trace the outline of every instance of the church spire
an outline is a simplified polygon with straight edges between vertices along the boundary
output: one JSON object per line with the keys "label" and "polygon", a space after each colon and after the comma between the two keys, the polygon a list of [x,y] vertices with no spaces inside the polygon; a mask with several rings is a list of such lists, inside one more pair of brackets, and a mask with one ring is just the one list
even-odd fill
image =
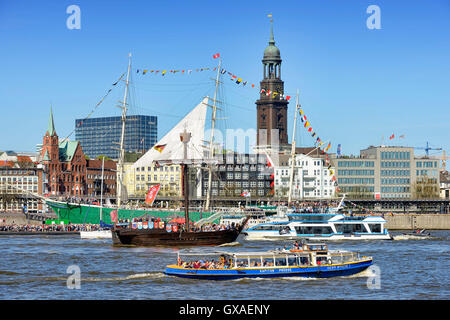
{"label": "church spire", "polygon": [[48,124],[48,127],[47,132],[49,136],[52,136],[56,134],[54,124],[52,109],[52,107],[51,106],[50,113]]}
{"label": "church spire", "polygon": [[275,45],[274,37],[273,32],[273,19],[271,14],[268,16],[272,19],[270,19],[271,23],[271,29],[270,36],[269,45]]}

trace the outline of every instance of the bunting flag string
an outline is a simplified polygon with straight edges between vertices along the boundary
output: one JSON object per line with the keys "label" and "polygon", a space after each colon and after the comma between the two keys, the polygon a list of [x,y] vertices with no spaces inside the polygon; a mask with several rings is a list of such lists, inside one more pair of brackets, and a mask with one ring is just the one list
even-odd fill
{"label": "bunting flag string", "polygon": [[[112,91],[113,87],[111,87],[95,106],[91,112],[82,120],[77,123],[75,127],[79,127],[83,125],[84,120],[86,120],[92,116],[92,115],[96,110],[99,106],[105,99],[110,93]],[[123,73],[119,78],[119,79],[112,84],[112,86],[116,86],[122,79],[124,77],[125,73]],[[66,140],[72,135],[75,130],[73,130],[66,138]]]}
{"label": "bunting flag string", "polygon": [[[136,73],[139,74],[144,75],[148,74],[151,75],[151,74],[164,76],[169,73],[176,74],[176,73],[183,74],[190,74],[193,72],[197,72],[208,71],[212,69],[210,68],[198,68],[194,69],[186,69],[170,70],[158,69],[160,70],[152,69],[136,69]],[[217,67],[214,68],[213,71],[217,70]]]}
{"label": "bunting flag string", "polygon": [[[158,75],[165,76],[169,74],[177,74],[177,73],[182,75],[187,74],[189,75],[193,72],[212,71],[216,71],[217,67],[211,68],[182,69],[174,70],[154,69],[144,68],[136,69],[136,73],[144,76],[151,75]],[[255,88],[255,84],[231,72],[230,72],[223,68],[219,69],[221,74],[230,76],[230,80],[236,84],[245,87],[248,83],[248,87]],[[278,96],[282,99],[289,101],[291,97],[280,92],[272,91],[266,88],[260,90],[260,94],[264,93],[268,96],[272,96],[274,98]],[[213,58],[216,59],[220,57],[219,53],[213,55]]]}
{"label": "bunting flag string", "polygon": [[[315,140],[314,144],[319,146],[317,147],[321,148],[324,144],[324,143],[320,138],[317,133],[313,128],[311,124],[307,119],[307,118],[302,108],[299,109],[300,119],[303,124],[304,122],[304,127],[307,131],[311,133],[311,136],[316,139]],[[331,141],[326,147],[321,150],[325,153],[331,148]]]}
{"label": "bunting flag string", "polygon": [[[331,163],[329,158],[328,151],[331,147],[331,142],[329,142],[325,147],[325,144],[320,138],[317,133],[313,128],[311,124],[307,118],[302,108],[300,107],[299,109],[300,119],[303,124],[304,122],[304,128],[310,133],[311,133],[312,138],[315,138],[314,143],[326,156],[326,158],[325,162],[326,166],[329,171],[329,176],[333,176],[331,180],[333,181],[335,186],[337,186],[337,180],[335,176],[334,171],[331,169],[332,167]],[[336,191],[340,191],[339,187],[337,187]]]}

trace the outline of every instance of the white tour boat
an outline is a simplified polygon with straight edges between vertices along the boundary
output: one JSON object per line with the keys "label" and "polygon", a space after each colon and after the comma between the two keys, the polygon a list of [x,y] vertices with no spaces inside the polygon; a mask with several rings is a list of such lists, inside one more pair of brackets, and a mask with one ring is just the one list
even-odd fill
{"label": "white tour boat", "polygon": [[391,240],[392,238],[385,226],[386,220],[378,216],[349,216],[337,213],[287,213],[288,221],[264,223],[257,225],[247,229],[243,232],[246,236],[246,240],[271,240],[294,239],[309,239],[332,240],[367,240],[371,239],[386,240]]}

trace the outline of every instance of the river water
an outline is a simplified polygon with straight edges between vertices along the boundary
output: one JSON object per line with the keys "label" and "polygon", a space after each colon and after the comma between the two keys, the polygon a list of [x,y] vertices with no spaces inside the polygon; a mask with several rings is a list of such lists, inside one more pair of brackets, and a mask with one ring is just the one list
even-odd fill
{"label": "river water", "polygon": [[[87,240],[74,236],[0,236],[2,256],[0,260],[0,299],[16,300],[31,299],[36,300],[100,299],[139,300],[143,299],[174,300],[263,300],[336,299],[401,300],[407,299],[430,300],[450,299],[450,231],[430,231],[433,237],[422,239],[399,236],[399,232],[392,232],[396,240],[346,241],[329,242],[329,248],[356,251],[374,258],[375,269],[366,271],[354,276],[319,279],[288,278],[284,279],[246,279],[227,281],[216,281],[183,279],[164,275],[165,266],[176,262],[176,248],[140,247],[114,247],[109,240],[101,239]],[[216,250],[243,251],[268,250],[283,247],[284,242],[266,241],[246,241],[240,236],[237,243],[227,247],[195,248],[207,252]],[[74,270],[80,272],[79,288],[69,288],[67,279],[74,274]],[[77,282],[69,281],[72,286]]]}

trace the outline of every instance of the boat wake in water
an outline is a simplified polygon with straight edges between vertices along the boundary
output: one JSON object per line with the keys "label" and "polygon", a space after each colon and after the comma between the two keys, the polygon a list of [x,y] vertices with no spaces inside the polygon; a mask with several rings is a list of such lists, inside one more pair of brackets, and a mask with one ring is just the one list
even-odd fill
{"label": "boat wake in water", "polygon": [[236,242],[225,243],[217,246],[219,247],[223,247],[236,246],[241,246],[243,245],[239,242],[235,241]]}
{"label": "boat wake in water", "polygon": [[420,240],[432,239],[436,238],[430,235],[412,235],[400,234],[402,235],[397,235],[393,236],[393,240]]}

